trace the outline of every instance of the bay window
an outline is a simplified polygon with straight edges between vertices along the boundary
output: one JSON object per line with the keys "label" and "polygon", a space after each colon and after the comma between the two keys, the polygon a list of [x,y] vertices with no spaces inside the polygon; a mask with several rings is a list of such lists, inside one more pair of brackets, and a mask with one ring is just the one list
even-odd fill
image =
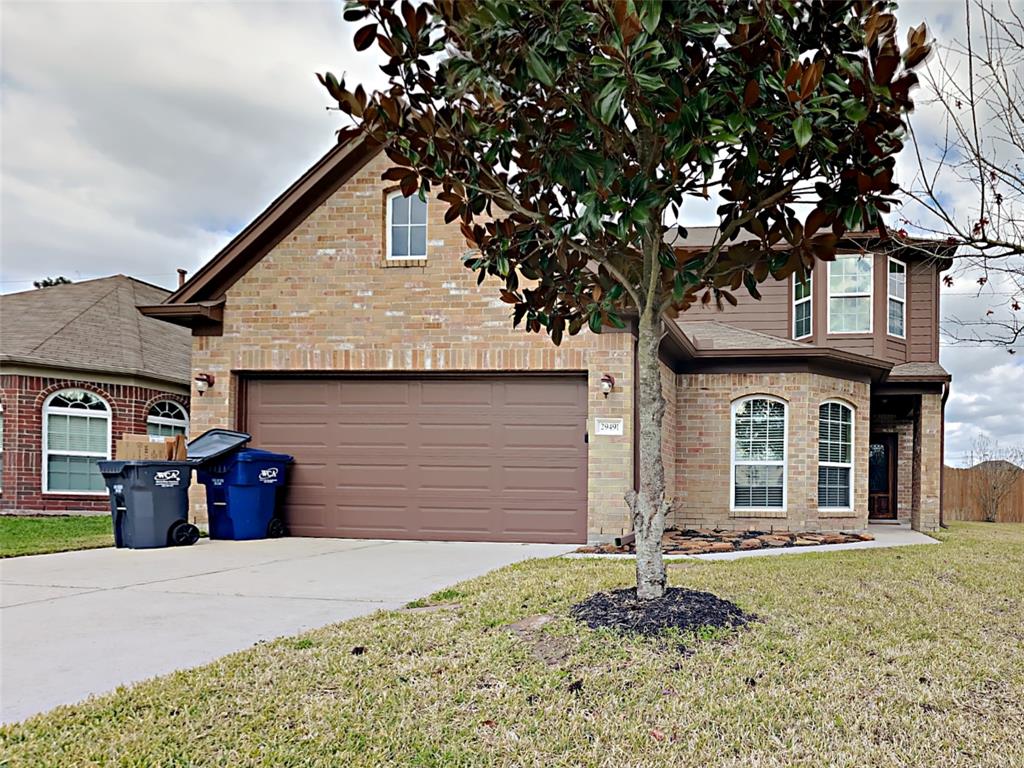
{"label": "bay window", "polygon": [[812,334],[812,275],[807,273],[806,280],[800,281],[794,274],[793,301],[793,333],[794,339],[806,338]]}
{"label": "bay window", "polygon": [[872,332],[872,293],[873,263],[871,254],[839,254],[834,261],[828,264],[828,334],[867,333]]}
{"label": "bay window", "polygon": [[819,405],[819,433],[818,452],[819,456],[818,479],[818,502],[819,508],[841,509],[848,510],[852,508],[853,424],[853,409],[841,402],[830,401]]}
{"label": "bay window", "polygon": [[888,334],[905,339],[906,295],[906,263],[890,257],[888,261],[888,293],[887,312]]}
{"label": "bay window", "polygon": [[787,406],[783,401],[764,396],[754,396],[734,402],[732,409],[732,510],[784,510],[786,506]]}

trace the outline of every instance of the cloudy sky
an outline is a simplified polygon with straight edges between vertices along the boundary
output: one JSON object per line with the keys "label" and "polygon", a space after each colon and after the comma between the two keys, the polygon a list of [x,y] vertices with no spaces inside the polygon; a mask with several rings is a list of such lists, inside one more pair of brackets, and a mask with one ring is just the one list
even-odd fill
{"label": "cloudy sky", "polygon": [[[194,272],[331,145],[339,115],[326,111],[327,101],[314,75],[318,71],[347,72],[353,81],[378,82],[368,56],[354,54],[338,2],[61,2],[4,0],[0,6],[2,107],[0,137],[0,292],[30,289],[33,280],[52,274],[81,279],[121,272],[170,287],[178,267]],[[1024,445],[1024,354],[973,346],[944,348],[942,362],[955,375],[947,422],[949,460],[963,464],[975,433]],[[963,37],[963,9],[957,0],[904,1],[900,18],[915,24],[924,19],[940,41]],[[1004,286],[991,285],[978,297],[969,278],[958,278],[943,300],[944,316],[977,317],[1005,300]],[[921,128],[939,124],[924,113]]]}

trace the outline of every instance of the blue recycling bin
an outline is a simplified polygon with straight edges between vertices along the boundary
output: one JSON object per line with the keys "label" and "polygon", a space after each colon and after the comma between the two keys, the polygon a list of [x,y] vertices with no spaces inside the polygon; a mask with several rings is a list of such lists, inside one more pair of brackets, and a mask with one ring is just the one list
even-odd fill
{"label": "blue recycling bin", "polygon": [[293,462],[292,456],[256,449],[243,448],[223,455],[197,467],[197,480],[206,487],[210,539],[247,540],[283,536],[285,532],[284,522],[278,514],[278,502],[285,482],[287,466]]}

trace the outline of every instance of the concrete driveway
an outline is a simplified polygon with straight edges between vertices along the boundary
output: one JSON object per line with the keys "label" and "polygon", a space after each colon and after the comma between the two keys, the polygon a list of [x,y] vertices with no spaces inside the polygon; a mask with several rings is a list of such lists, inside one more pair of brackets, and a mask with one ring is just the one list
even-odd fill
{"label": "concrete driveway", "polygon": [[2,721],[11,722],[146,678],[198,665],[263,640],[284,636],[384,609],[392,609],[460,581],[521,560],[558,555],[574,548],[566,545],[384,541],[288,538],[253,542],[200,542],[192,547],[144,551],[104,549],[0,560],[0,636]]}

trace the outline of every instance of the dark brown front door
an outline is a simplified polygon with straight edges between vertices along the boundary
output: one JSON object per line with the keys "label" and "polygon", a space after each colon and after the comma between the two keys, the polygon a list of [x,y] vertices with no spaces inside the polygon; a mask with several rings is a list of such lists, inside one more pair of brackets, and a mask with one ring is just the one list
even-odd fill
{"label": "dark brown front door", "polygon": [[271,378],[247,380],[243,427],[253,435],[253,446],[294,455],[296,460],[286,495],[286,520],[291,534],[305,536],[404,539],[574,543],[587,541],[586,379],[581,376],[535,376],[509,375],[484,377],[352,378]]}
{"label": "dark brown front door", "polygon": [[869,451],[869,519],[896,519],[897,515],[895,496],[896,462],[896,436],[891,434],[878,434],[872,436]]}

